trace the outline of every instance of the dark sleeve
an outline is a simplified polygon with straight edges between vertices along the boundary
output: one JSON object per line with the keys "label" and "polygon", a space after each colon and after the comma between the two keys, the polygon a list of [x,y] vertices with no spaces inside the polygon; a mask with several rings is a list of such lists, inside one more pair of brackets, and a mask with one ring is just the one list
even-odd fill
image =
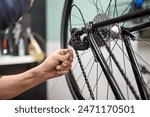
{"label": "dark sleeve", "polygon": [[31,0],[0,0],[0,31],[3,30],[4,30],[9,26],[14,23],[29,10],[30,6],[30,4]]}

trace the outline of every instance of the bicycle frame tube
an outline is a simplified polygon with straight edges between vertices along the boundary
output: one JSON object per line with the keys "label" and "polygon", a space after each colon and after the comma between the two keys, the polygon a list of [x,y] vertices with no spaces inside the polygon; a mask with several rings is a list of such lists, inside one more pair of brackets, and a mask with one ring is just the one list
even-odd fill
{"label": "bicycle frame tube", "polygon": [[92,29],[100,27],[102,27],[113,24],[122,22],[133,19],[145,16],[150,15],[150,8],[148,9],[143,10],[128,14],[120,16],[120,17],[115,18],[108,20],[93,24],[92,27]]}
{"label": "bicycle frame tube", "polygon": [[130,41],[128,38],[129,37],[128,32],[129,34],[128,30],[127,30],[122,27],[122,37],[125,44],[126,49],[129,56],[129,57],[131,64],[134,75],[136,80],[137,86],[138,86],[141,98],[141,99],[145,100],[148,99],[147,93],[145,89],[146,89],[143,84],[142,78],[143,80],[142,74],[141,76],[140,71],[138,65],[136,61],[137,61],[132,48]]}
{"label": "bicycle frame tube", "polygon": [[148,23],[144,23],[139,25],[133,26],[135,27],[126,28],[127,31],[132,32],[137,31],[142,29],[149,28],[150,26],[150,22],[146,22]]}
{"label": "bicycle frame tube", "polygon": [[110,68],[109,68],[105,59],[102,53],[99,49],[95,41],[95,40],[91,34],[89,40],[90,41],[91,47],[95,53],[96,57],[97,55],[97,60],[98,60],[103,70],[108,82],[109,82],[111,88],[116,98],[116,99],[120,100],[124,100],[125,98],[122,93],[118,85],[117,84],[115,79],[112,73],[111,72]]}

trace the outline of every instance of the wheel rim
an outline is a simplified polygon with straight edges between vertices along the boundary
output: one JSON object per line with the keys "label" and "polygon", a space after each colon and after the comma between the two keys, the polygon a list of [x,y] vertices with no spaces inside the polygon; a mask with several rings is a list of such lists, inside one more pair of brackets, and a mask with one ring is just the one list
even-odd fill
{"label": "wheel rim", "polygon": [[[84,68],[86,72],[89,81],[96,99],[115,99],[115,97],[112,91],[100,66],[98,62],[95,62],[95,57],[94,59],[93,53],[91,49],[87,49],[89,50],[82,51],[78,51],[81,60],[84,65]],[[79,3],[75,0],[72,3],[77,5],[81,10],[84,15],[84,16],[88,16],[84,19],[88,19],[86,23],[93,20],[97,13],[107,14],[104,19],[105,20],[108,18],[116,17],[120,15],[120,14],[124,14],[130,11],[131,9],[131,5],[133,5],[133,2],[130,2],[130,3],[126,5],[125,10],[121,12],[121,13],[117,11],[118,7],[117,5],[119,1],[115,0],[111,0],[105,4],[109,7],[104,7],[107,9],[102,8],[103,4],[98,0],[89,0],[89,5],[86,0],[87,6],[91,5],[90,9],[90,11],[95,13],[95,15],[91,16],[91,17],[87,15],[87,13],[84,8],[83,10],[82,8],[82,4],[80,7],[81,2]],[[112,39],[112,38],[106,41],[107,44],[115,56],[116,59],[119,63],[124,71],[124,72],[132,82],[132,87],[133,85],[138,95],[139,95],[137,85],[136,85],[133,73],[131,71],[130,63],[128,55],[126,52],[125,47],[123,41],[119,38],[117,39]],[[69,79],[69,83],[72,87],[72,90],[75,90],[75,96],[77,91],[80,96],[80,98],[76,98],[79,99],[91,99],[91,97],[87,87],[84,79],[83,74],[76,56],[75,56],[72,69],[68,75],[67,76],[68,81]],[[122,91],[126,99],[134,99],[134,97],[131,91],[126,83],[122,77],[120,73],[118,73],[118,69],[117,69],[115,64],[107,51],[103,45],[98,45],[100,50],[102,51],[103,55],[107,61],[107,65],[108,64],[113,75],[115,76],[117,83]],[[73,9],[72,11],[71,9],[71,28],[78,28],[85,27],[83,23],[83,18],[82,20],[81,15],[78,10]],[[141,59],[141,57],[139,53],[142,50],[138,50],[139,41],[137,42],[133,41],[131,42],[135,42],[131,45],[139,51],[134,54],[137,56],[137,60],[140,61],[140,64],[144,64],[148,69],[150,68],[148,62],[143,58],[144,54]],[[63,48],[64,47],[68,47],[68,43],[67,38],[69,41],[70,37],[69,31],[70,27],[69,20],[68,21],[68,29],[66,30],[62,29],[62,34],[65,33],[66,37],[65,36],[62,38],[63,42],[61,43]],[[125,23],[117,24],[117,26],[128,26],[132,23],[130,21],[129,23]],[[108,14],[112,14],[110,9],[112,4],[113,4],[114,7],[113,11],[113,16]],[[147,43],[148,42],[144,41],[143,44]],[[148,48],[149,48],[149,44],[146,44]],[[86,1],[82,0],[83,4]],[[96,5],[97,3],[99,6],[98,8]],[[69,19],[69,15],[67,18]],[[99,43],[101,43],[100,40]],[[147,83],[146,80],[145,83]],[[69,74],[74,74],[72,75]]]}

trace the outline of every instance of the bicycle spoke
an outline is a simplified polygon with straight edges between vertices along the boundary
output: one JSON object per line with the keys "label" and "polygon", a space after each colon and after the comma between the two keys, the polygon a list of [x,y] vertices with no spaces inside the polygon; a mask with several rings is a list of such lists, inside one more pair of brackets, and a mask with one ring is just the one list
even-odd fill
{"label": "bicycle spoke", "polygon": [[[140,15],[144,19],[141,23],[150,20],[146,16],[148,12],[146,8],[142,11],[134,13],[134,4],[135,6],[134,0],[126,1],[127,2],[116,0],[110,0],[106,1],[100,0],[85,0],[81,1],[73,0],[73,6],[71,9],[71,16],[66,17],[71,21],[63,20],[71,24],[68,28],[70,31],[76,28],[78,32],[70,32],[68,37],[68,41],[65,41],[64,45],[71,41],[72,41],[72,35],[75,40],[73,44],[76,44],[76,48],[74,48],[76,54],[75,58],[71,72],[73,75],[68,76],[67,79],[71,83],[72,87],[71,91],[76,95],[76,93],[79,94],[80,99],[116,99],[116,92],[110,83],[110,81],[106,73],[108,73],[116,82],[116,90],[120,91],[120,95],[125,96],[125,99],[140,99],[139,94],[139,87],[136,82],[134,75],[134,71],[140,74],[142,79],[143,74],[140,72],[140,68],[138,63],[143,64],[150,69],[149,61],[145,60],[145,56],[141,56],[140,48],[137,48],[139,42],[140,43],[147,46],[147,48],[150,47],[150,44],[143,40],[138,37],[140,31],[132,32],[134,33],[127,32],[128,37],[128,41],[130,41],[134,44],[128,45],[125,44],[128,43],[123,40],[123,36],[127,34],[122,31],[122,26],[126,27],[130,26],[129,29],[135,29],[133,25],[137,20],[141,18]],[[142,80],[143,90],[147,88],[146,92],[150,92],[146,81]],[[137,65],[135,67],[133,62],[132,64],[129,54],[132,54],[134,61]],[[128,53],[127,48],[131,49],[132,53]],[[86,2],[87,10],[84,9],[84,4]],[[93,42],[89,37],[93,36]],[[88,44],[88,48],[83,46]],[[102,60],[103,64],[99,64],[101,63],[100,59]],[[103,67],[103,65],[107,68],[105,70]],[[96,33],[96,30],[98,30],[99,34]],[[137,19],[132,19],[137,16]],[[104,57],[102,59],[99,57]]]}

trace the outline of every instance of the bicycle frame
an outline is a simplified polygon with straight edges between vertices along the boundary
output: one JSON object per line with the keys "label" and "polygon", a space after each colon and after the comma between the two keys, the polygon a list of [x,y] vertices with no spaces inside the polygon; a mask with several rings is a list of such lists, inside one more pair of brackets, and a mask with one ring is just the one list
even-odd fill
{"label": "bicycle frame", "polygon": [[[105,59],[102,54],[102,52],[98,49],[98,45],[97,45],[95,40],[92,34],[89,33],[91,31],[97,29],[97,28],[106,26],[114,24],[123,22],[129,20],[130,20],[141,17],[145,16],[150,15],[150,9],[146,9],[132,13],[120,16],[120,17],[115,18],[99,22],[99,23],[92,24],[90,28],[88,27],[90,29],[86,29],[89,31],[88,33],[89,35],[87,36],[90,36],[89,41],[91,45],[90,45],[96,56],[98,61],[100,64],[109,83],[111,88],[113,91],[116,98],[117,99],[125,99],[116,82],[112,73],[111,72],[110,68],[109,68],[107,63]],[[150,27],[150,22],[148,22],[136,26],[127,28],[122,27],[121,30],[123,34],[122,34],[125,45],[126,48],[129,56],[130,61],[132,62],[131,64],[134,75],[136,79],[136,83],[137,83],[139,89],[140,95],[141,98],[136,97],[136,99],[144,99],[142,100],[148,99],[149,95],[146,90],[146,88],[142,85],[140,84],[143,84],[141,75],[139,73],[139,68],[136,62],[136,60],[133,53],[129,50],[131,50],[133,49],[129,46],[127,45],[130,45],[130,41],[129,41],[128,37],[130,37],[130,39],[134,40],[134,36],[131,33],[131,32],[146,28]],[[66,10],[68,11],[67,14],[63,15],[69,17],[71,12],[71,7],[67,7],[69,6],[63,8],[66,8],[63,10],[67,11]],[[61,35],[64,39],[65,40],[61,40],[61,43],[67,42],[67,39],[63,37],[67,37],[67,33],[66,32],[64,36],[62,32]],[[68,25],[67,21],[61,26],[66,28],[64,29],[67,30]],[[73,2],[73,0],[68,0],[69,4],[72,4]],[[77,36],[80,32],[81,34],[81,30],[79,30],[76,32]],[[66,47],[62,45],[61,44],[62,48],[66,48]],[[63,19],[65,19],[64,17]]]}
{"label": "bicycle frame", "polygon": [[119,17],[104,21],[97,23],[92,25],[92,29],[100,27],[103,27],[108,25],[122,22],[133,19],[141,17],[150,15],[150,9],[144,9],[146,10],[136,11],[136,12],[124,15],[123,15]]}
{"label": "bicycle frame", "polygon": [[117,100],[124,100],[125,98],[122,93],[118,85],[117,84],[115,79],[112,73],[111,72],[110,68],[109,68],[107,63],[101,51],[99,50],[94,38],[93,38],[92,34],[89,39],[90,43],[91,43],[91,47],[95,54],[96,54],[97,60],[97,62],[98,60],[102,68],[102,70],[103,70],[108,82],[109,82],[111,89],[112,89]]}
{"label": "bicycle frame", "polygon": [[[132,69],[136,80],[136,82],[139,88],[140,95],[142,100],[148,99],[149,95],[144,86],[145,85],[140,85],[143,84],[142,77],[139,71],[140,71],[138,66],[136,62],[136,58],[134,56],[133,52],[130,50],[133,50],[131,46],[129,45],[131,45],[129,40],[128,37],[132,38],[133,41],[134,36],[132,36],[131,32],[146,28],[150,27],[150,22],[146,22],[148,23],[145,23],[138,25],[134,27],[126,28],[121,27],[123,39],[125,43],[125,46],[127,50],[129,57],[129,58],[131,62]],[[103,59],[103,57],[99,50],[98,50],[94,41],[94,39],[90,38],[90,42],[92,43],[93,48],[95,48],[95,53],[97,54],[98,58],[102,58],[98,60],[100,63],[107,79],[110,84],[111,87],[117,99],[124,99],[124,98],[121,92],[117,87],[118,87],[115,80],[112,75],[108,66],[107,65],[106,60],[104,60],[102,61],[105,61],[105,65],[103,64],[101,59]],[[103,27],[108,25],[122,22],[136,18],[142,17],[148,15],[150,15],[150,9],[145,9],[147,10],[144,10],[129,14],[130,15],[125,15],[112,19],[98,23],[92,25],[92,29],[91,30],[95,29],[99,27]]]}

